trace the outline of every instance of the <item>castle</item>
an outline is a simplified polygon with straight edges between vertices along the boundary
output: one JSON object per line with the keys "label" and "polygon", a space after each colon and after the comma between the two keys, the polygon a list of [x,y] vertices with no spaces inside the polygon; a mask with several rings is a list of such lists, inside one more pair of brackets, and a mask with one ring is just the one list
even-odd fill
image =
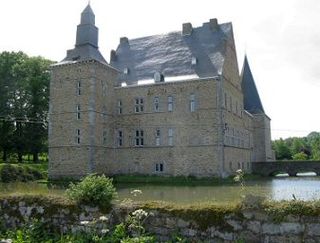
{"label": "castle", "polygon": [[67,56],[60,62],[52,66],[50,89],[49,124],[49,178],[54,179],[63,177],[78,178],[90,173],[121,174],[136,174],[207,177],[212,176],[224,176],[234,173],[238,168],[250,172],[251,163],[257,161],[267,161],[273,158],[270,133],[270,120],[264,110],[246,57],[241,74],[239,73],[232,27],[231,23],[218,24],[217,19],[213,19],[199,27],[194,28],[190,23],[183,24],[182,31],[133,39],[121,38],[117,49],[111,51],[110,63],[106,61],[98,50],[98,30],[95,24],[95,16],[89,4],[81,14],[81,22],[77,27],[76,43],[74,49],[67,51]]}

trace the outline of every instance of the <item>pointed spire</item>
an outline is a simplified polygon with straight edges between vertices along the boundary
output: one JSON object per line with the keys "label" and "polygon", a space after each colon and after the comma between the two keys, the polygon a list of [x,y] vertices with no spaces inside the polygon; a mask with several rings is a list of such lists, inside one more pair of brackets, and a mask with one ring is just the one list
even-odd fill
{"label": "pointed spire", "polygon": [[95,25],[95,16],[89,2],[85,9],[81,12],[81,21],[77,28],[76,41],[75,48],[67,52],[67,57],[62,61],[73,61],[92,60],[96,60],[103,63],[107,63],[101,54],[98,49],[98,29]]}
{"label": "pointed spire", "polygon": [[256,87],[254,79],[248,62],[247,56],[245,54],[244,62],[241,74],[241,85],[244,96],[244,109],[253,114],[262,113],[264,113],[264,111],[261,100],[260,99],[258,91]]}
{"label": "pointed spire", "polygon": [[90,5],[90,0],[88,4],[81,14],[81,24],[90,24],[95,25],[95,16],[93,11]]}

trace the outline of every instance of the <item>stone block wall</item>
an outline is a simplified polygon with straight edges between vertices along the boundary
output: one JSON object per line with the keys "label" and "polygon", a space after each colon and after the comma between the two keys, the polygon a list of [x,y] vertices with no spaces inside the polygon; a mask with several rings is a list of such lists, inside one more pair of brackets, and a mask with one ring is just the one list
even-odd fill
{"label": "stone block wall", "polygon": [[84,227],[81,221],[90,221],[97,219],[101,216],[107,216],[110,229],[115,225],[124,221],[128,214],[139,208],[143,208],[151,214],[145,222],[145,227],[148,233],[155,235],[159,243],[172,239],[174,234],[195,242],[268,242],[272,243],[285,242],[320,242],[320,215],[316,213],[311,214],[303,211],[285,215],[279,220],[279,215],[268,214],[268,210],[255,208],[250,209],[232,208],[225,206],[204,207],[199,209],[196,207],[180,207],[175,209],[170,206],[153,206],[133,204],[121,205],[116,206],[108,213],[102,213],[97,207],[80,206],[54,198],[26,197],[28,198],[19,197],[21,198],[14,198],[0,199],[0,222],[9,229],[18,227],[35,218],[58,229],[60,232],[75,231],[80,230]]}

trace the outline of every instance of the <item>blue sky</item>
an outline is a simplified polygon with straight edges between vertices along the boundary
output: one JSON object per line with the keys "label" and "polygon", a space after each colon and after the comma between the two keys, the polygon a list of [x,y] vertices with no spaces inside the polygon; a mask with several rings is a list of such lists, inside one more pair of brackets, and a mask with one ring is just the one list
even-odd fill
{"label": "blue sky", "polygon": [[[132,1],[128,0],[91,0],[91,5],[96,15],[96,24],[99,28],[99,45],[102,53],[108,61],[110,50],[116,48],[120,37],[125,36],[132,38],[181,30],[182,23],[191,22],[193,26],[198,26],[212,18],[218,18],[219,23],[232,22],[234,31],[240,69],[243,61],[244,53],[247,53],[250,65],[266,112],[271,117],[272,138],[295,136],[304,136],[313,131],[320,131],[320,113],[318,97],[320,96],[320,0],[259,0],[219,0],[186,0],[182,1],[166,0],[159,1],[141,0]],[[66,50],[74,47],[76,26],[80,20],[80,13],[89,1],[83,0],[27,0],[0,0],[0,27],[1,31],[0,46],[0,51],[16,51],[21,50],[30,55],[40,55],[53,60],[58,61],[64,58]]]}

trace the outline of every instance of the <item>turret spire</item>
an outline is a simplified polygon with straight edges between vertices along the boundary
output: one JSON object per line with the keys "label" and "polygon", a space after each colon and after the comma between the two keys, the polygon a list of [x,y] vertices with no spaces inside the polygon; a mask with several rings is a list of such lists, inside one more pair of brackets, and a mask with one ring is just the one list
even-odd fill
{"label": "turret spire", "polygon": [[81,14],[81,19],[80,23],[77,27],[76,41],[75,48],[67,52],[67,57],[62,61],[69,61],[88,60],[93,59],[105,63],[107,63],[101,54],[98,49],[98,29],[95,25],[95,16],[93,11],[90,5],[90,0],[88,4]]}

